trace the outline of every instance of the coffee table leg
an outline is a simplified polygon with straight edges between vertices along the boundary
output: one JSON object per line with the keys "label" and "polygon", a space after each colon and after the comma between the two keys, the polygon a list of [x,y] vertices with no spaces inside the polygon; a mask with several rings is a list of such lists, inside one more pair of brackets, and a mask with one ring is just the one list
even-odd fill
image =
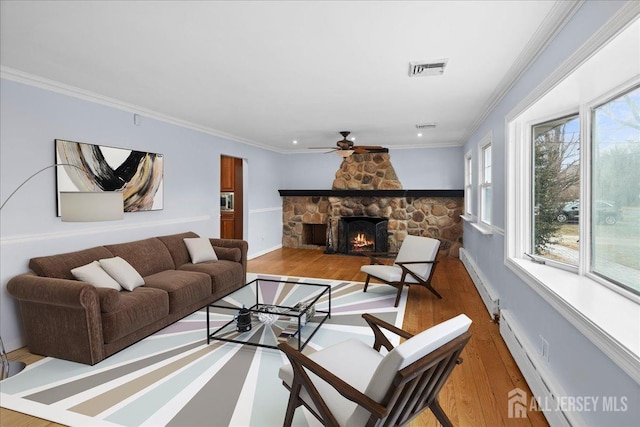
{"label": "coffee table leg", "polygon": [[210,327],[209,308],[210,308],[208,304],[207,306],[206,327],[207,341],[207,345],[209,345],[210,341]]}

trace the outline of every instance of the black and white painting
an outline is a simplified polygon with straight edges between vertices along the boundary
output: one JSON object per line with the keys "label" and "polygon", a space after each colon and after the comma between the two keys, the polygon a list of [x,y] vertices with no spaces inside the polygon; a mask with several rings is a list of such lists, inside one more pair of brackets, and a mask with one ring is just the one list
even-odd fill
{"label": "black and white painting", "polygon": [[[119,191],[123,192],[124,208],[125,212],[157,210],[163,209],[163,154],[158,154],[56,139],[55,143],[56,147],[56,163],[73,165],[78,167],[57,167],[57,189],[58,193],[62,191]],[[61,209],[58,205],[58,216]]]}

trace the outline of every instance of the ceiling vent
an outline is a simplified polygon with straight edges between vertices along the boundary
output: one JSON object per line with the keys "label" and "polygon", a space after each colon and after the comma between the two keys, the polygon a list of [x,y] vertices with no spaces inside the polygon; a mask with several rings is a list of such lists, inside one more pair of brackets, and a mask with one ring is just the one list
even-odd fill
{"label": "ceiling vent", "polygon": [[409,77],[420,76],[431,76],[438,75],[442,75],[449,59],[437,59],[439,60],[421,61],[413,61],[409,63]]}
{"label": "ceiling vent", "polygon": [[417,129],[431,129],[436,127],[436,123],[425,123],[423,124],[417,124],[415,125]]}

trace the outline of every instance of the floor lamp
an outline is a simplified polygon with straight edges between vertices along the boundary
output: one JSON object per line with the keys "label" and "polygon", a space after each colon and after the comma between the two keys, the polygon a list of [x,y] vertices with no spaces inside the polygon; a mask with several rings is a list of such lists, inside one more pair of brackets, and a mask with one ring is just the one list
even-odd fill
{"label": "floor lamp", "polygon": [[[121,192],[60,192],[61,220],[65,222],[85,222],[118,220],[124,217],[123,197]],[[9,361],[1,336],[0,337],[0,354],[1,364],[0,381],[20,372],[27,366],[24,362],[16,361]],[[48,169],[63,166],[73,167],[80,170],[86,172],[76,165],[65,163],[59,163],[50,165],[37,171],[21,183],[7,198],[0,206],[0,212],[14,194],[35,176]]]}

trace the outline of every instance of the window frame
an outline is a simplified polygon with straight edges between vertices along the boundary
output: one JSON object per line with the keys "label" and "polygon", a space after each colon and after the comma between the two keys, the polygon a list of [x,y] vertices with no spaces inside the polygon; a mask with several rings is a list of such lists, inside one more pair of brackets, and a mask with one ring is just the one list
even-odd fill
{"label": "window frame", "polygon": [[[530,195],[528,204],[529,214],[527,219],[522,222],[528,232],[522,239],[523,246],[522,251],[525,256],[539,263],[551,266],[560,269],[576,273],[580,273],[579,268],[582,263],[582,257],[584,252],[581,244],[579,250],[579,258],[577,266],[548,258],[533,253],[533,232],[534,227],[533,214],[533,203],[534,193],[533,188],[534,182],[533,171],[534,167],[533,144],[533,129],[536,125],[547,123],[551,121],[573,116],[577,117],[580,121],[580,177],[582,182],[583,176],[583,168],[585,164],[585,152],[584,145],[585,125],[580,107],[575,107],[528,121],[525,125],[523,135],[527,136],[520,140],[528,147],[528,152],[524,162],[530,170],[528,176],[524,179],[523,184],[526,189],[525,192]],[[579,220],[579,237],[585,236],[582,225],[587,221]],[[581,185],[580,198],[581,206],[583,202],[582,186]],[[584,218],[581,207],[580,218]]]}
{"label": "window frame", "polygon": [[583,154],[587,163],[583,174],[581,164],[581,177],[588,181],[584,187],[584,195],[581,190],[581,197],[589,204],[584,216],[587,220],[580,224],[580,234],[588,237],[585,242],[580,245],[581,252],[579,272],[592,280],[601,284],[622,295],[640,303],[640,294],[627,289],[626,285],[621,284],[610,278],[592,271],[593,255],[593,234],[592,183],[593,177],[591,172],[593,159],[592,153],[593,145],[592,133],[593,127],[593,111],[597,108],[606,104],[640,87],[640,77],[621,85],[584,104],[581,109],[584,119],[584,127],[580,130],[585,133]]}
{"label": "window frame", "polygon": [[465,185],[464,189],[465,193],[464,210],[464,214],[469,218],[473,218],[473,157],[472,152],[470,149],[465,155],[465,163],[464,168],[465,178]]}
{"label": "window frame", "polygon": [[[488,219],[484,218],[484,209],[487,205],[485,197],[486,190],[489,190],[493,193],[493,151],[492,149],[493,133],[491,131],[482,138],[478,144],[479,159],[478,182],[477,186],[478,190],[478,208],[477,221],[479,226],[489,229],[492,227],[493,207],[493,194],[492,195],[490,203],[488,204],[489,212]],[[487,149],[491,150],[490,155],[489,175],[489,180],[486,179],[486,175],[485,153]]]}

